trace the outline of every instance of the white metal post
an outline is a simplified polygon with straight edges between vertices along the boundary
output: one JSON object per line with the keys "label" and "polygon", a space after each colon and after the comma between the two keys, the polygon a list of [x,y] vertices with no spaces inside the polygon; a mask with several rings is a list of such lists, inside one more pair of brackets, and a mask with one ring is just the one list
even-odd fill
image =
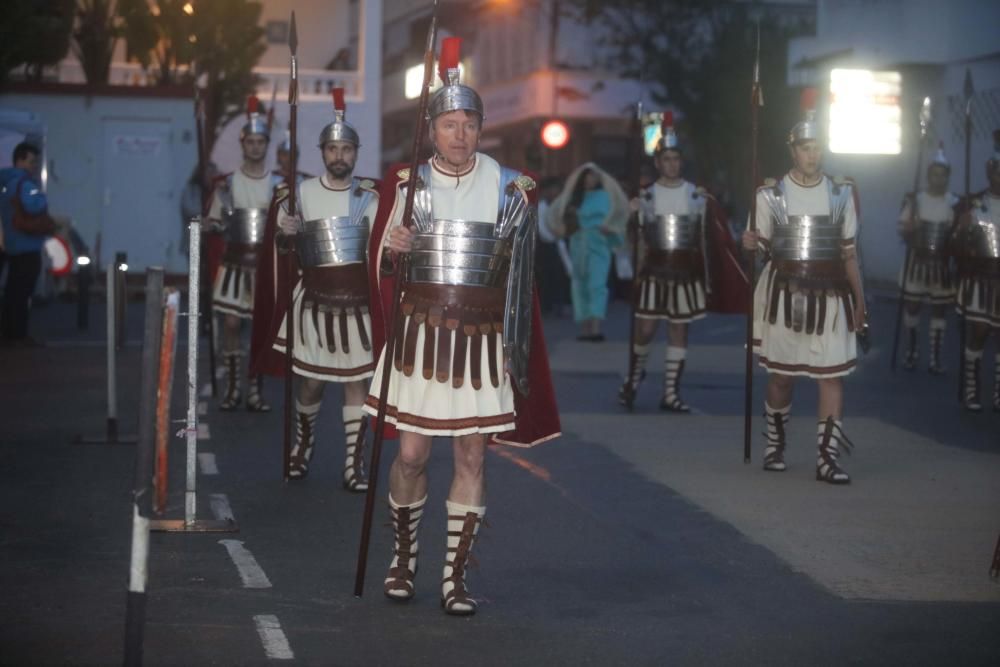
{"label": "white metal post", "polygon": [[194,525],[196,513],[197,439],[197,407],[198,397],[197,374],[199,332],[200,280],[200,252],[201,228],[200,219],[196,218],[189,223],[189,254],[188,317],[188,401],[186,425],[187,451],[186,470],[185,525],[190,528]]}
{"label": "white metal post", "polygon": [[107,303],[106,311],[107,333],[107,400],[108,406],[107,413],[107,435],[109,441],[114,441],[117,436],[117,419],[116,354],[117,328],[116,324],[117,300],[116,278],[117,266],[109,264],[106,271]]}

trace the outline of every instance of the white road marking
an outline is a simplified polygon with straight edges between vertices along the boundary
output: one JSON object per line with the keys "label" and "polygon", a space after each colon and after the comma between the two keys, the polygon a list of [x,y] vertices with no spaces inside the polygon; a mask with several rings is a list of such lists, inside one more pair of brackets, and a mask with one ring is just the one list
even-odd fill
{"label": "white road marking", "polygon": [[198,459],[202,475],[218,475],[219,473],[214,453],[198,453]]}
{"label": "white road marking", "polygon": [[240,540],[222,540],[218,542],[225,547],[237,568],[243,583],[243,588],[269,588],[273,586],[267,576],[250,551],[243,546],[244,542]]}
{"label": "white road marking", "polygon": [[199,441],[204,440],[210,440],[211,438],[209,426],[206,422],[199,422],[198,425],[198,431],[197,438]]}
{"label": "white road marking", "polygon": [[197,412],[198,416],[207,416],[208,412],[208,405],[207,401],[199,401],[197,407]]}
{"label": "white road marking", "polygon": [[274,615],[255,615],[253,618],[267,657],[271,659],[282,660],[293,660],[294,656],[286,636],[281,628],[278,618]]}
{"label": "white road marking", "polygon": [[218,493],[214,493],[209,496],[210,509],[213,515],[216,520],[221,521],[234,520],[233,512],[227,497],[225,494]]}

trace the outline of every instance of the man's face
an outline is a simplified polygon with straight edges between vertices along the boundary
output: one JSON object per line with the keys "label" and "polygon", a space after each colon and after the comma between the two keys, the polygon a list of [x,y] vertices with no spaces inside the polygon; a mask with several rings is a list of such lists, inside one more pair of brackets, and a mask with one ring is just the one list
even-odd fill
{"label": "man's face", "polygon": [[442,114],[432,121],[430,131],[430,138],[437,153],[441,156],[451,165],[457,167],[465,165],[471,158],[477,148],[481,131],[481,120],[478,114],[461,110],[457,110]]}
{"label": "man's face", "polygon": [[38,153],[32,152],[28,152],[24,158],[21,158],[15,166],[21,168],[34,175],[38,173],[40,162],[40,157]]}
{"label": "man's face", "polygon": [[656,161],[658,171],[661,177],[670,180],[676,180],[680,178],[682,166],[682,159],[679,152],[672,150],[664,150],[658,157]]}
{"label": "man's face", "polygon": [[339,180],[344,179],[351,175],[355,167],[357,156],[357,147],[352,143],[338,140],[326,142],[323,146],[323,161],[329,176]]}
{"label": "man's face", "polygon": [[794,143],[790,148],[793,164],[796,170],[804,176],[808,178],[815,178],[820,174],[822,151],[817,141],[813,140],[807,140]]}
{"label": "man's face", "polygon": [[265,160],[268,143],[268,138],[260,134],[251,134],[242,139],[242,146],[244,159],[251,162],[259,162]]}
{"label": "man's face", "polygon": [[928,189],[933,192],[940,193],[945,191],[949,183],[950,171],[946,168],[940,165],[933,165],[928,168],[927,179]]}

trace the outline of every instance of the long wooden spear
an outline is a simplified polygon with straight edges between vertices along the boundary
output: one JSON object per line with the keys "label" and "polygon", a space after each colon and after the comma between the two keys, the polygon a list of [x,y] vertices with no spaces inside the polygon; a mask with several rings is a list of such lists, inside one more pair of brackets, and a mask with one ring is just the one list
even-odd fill
{"label": "long wooden spear", "polygon": [[[634,403],[636,396],[636,387],[633,381],[636,371],[637,357],[635,353],[635,326],[636,314],[639,304],[639,257],[640,211],[633,211],[629,219],[628,234],[631,238],[632,247],[631,252],[633,275],[630,292],[631,310],[629,324],[629,332],[628,369],[622,395],[626,409],[630,412],[634,409]],[[642,121],[643,109],[640,88],[640,97],[637,101],[630,128],[631,138],[633,142],[633,157],[634,170],[632,174],[632,195],[638,201],[641,196],[641,169],[645,143],[643,133]]]}
{"label": "long wooden spear", "polygon": [[[967,68],[963,88],[965,106],[964,111],[965,121],[964,125],[965,141],[964,168],[964,199],[967,206],[971,196],[970,179],[972,123],[971,106],[975,90],[970,68]],[[966,323],[964,314],[959,312],[958,321],[960,344],[958,382],[958,399],[960,403],[964,400],[964,378],[966,334]],[[961,274],[961,259],[958,258],[958,273]]]}
{"label": "long wooden spear", "polygon": [[[207,209],[212,195],[212,185],[208,175],[207,167],[208,163],[207,144],[205,134],[205,103],[196,75],[194,79],[194,108],[195,114],[197,154],[198,159],[197,170],[197,177],[200,190],[200,199],[201,211],[203,215]],[[214,313],[211,285],[211,275],[201,290],[202,294],[196,295],[189,294],[190,303],[197,302],[204,305],[207,312],[208,331],[209,339],[208,354],[210,377],[211,394],[214,399],[217,395],[216,362],[215,358]]]}
{"label": "long wooden spear", "polygon": [[[296,266],[290,254],[286,263],[285,282],[286,311],[285,316],[286,347],[285,353],[283,466],[283,479],[288,482],[291,455],[293,422],[293,353],[295,334],[293,301],[296,278]],[[297,116],[298,94],[297,49],[298,44],[295,14],[292,10],[288,42],[290,53],[290,77],[288,97],[289,115],[290,164],[285,176],[288,192],[288,214],[294,217],[297,207]]]}
{"label": "long wooden spear", "polygon": [[[910,209],[910,218],[911,224],[915,224],[918,218],[917,203],[917,194],[919,186],[923,155],[927,134],[932,116],[931,111],[931,101],[929,97],[925,97],[919,114],[920,130],[920,140],[915,168],[913,188],[913,198]],[[908,241],[904,260],[904,264],[897,304],[897,311],[893,344],[890,366],[891,370],[895,371],[898,353],[898,347],[904,310],[906,281],[912,264],[913,253]]]}
{"label": "long wooden spear", "polygon": [[[382,356],[382,370],[378,408],[375,421],[368,487],[366,495],[355,581],[354,596],[361,597],[363,593],[381,451],[383,441],[391,370],[399,323],[402,314],[399,305],[407,273],[407,254],[401,253],[396,267],[390,323]],[[434,67],[434,50],[436,38],[438,1],[434,0],[423,64],[423,81],[419,100],[416,125],[411,150],[406,194],[401,224],[409,227],[411,223],[417,179],[417,170],[420,152],[424,139],[427,125],[426,116]]]}
{"label": "long wooden spear", "polygon": [[[744,435],[744,463],[749,464],[751,460],[751,451],[753,355],[754,300],[756,248],[750,250],[747,274],[748,278],[748,310],[746,315]],[[748,231],[757,232],[756,212],[757,188],[759,180],[758,159],[759,108],[763,105],[762,92],[760,82],[760,24],[758,19],[756,30],[756,46],[751,93],[751,191]]]}

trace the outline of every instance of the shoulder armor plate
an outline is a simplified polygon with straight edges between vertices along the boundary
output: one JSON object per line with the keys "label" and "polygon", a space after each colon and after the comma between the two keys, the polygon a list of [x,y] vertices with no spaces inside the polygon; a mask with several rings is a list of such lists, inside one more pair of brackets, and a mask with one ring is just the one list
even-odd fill
{"label": "shoulder armor plate", "polygon": [[526,192],[533,190],[536,186],[536,182],[530,177],[524,174],[520,174],[515,180],[516,185],[521,189]]}

